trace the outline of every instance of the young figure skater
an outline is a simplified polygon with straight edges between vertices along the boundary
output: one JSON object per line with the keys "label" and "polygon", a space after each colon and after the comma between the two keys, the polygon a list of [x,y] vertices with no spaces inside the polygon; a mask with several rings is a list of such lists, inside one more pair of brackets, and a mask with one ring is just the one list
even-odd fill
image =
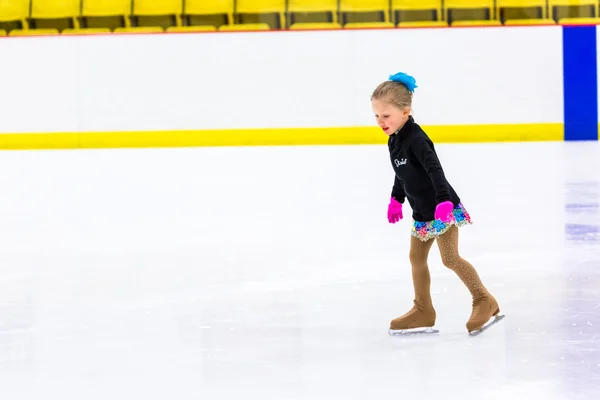
{"label": "young figure skater", "polygon": [[473,266],[458,254],[458,227],[471,223],[470,217],[452,186],[448,183],[432,142],[411,115],[412,98],[416,84],[414,77],[399,72],[379,85],[374,91],[371,98],[372,106],[378,124],[389,137],[388,146],[395,177],[388,212],[389,223],[395,223],[403,218],[402,205],[407,198],[413,212],[409,260],[411,264],[414,290],[414,305],[409,312],[391,321],[390,335],[420,332],[433,333],[440,332],[434,328],[436,316],[430,293],[430,274],[427,262],[429,252],[435,239],[438,244],[443,264],[456,273],[469,290],[473,298],[472,313],[465,327],[471,335],[477,334],[502,318],[498,303],[485,287]]}

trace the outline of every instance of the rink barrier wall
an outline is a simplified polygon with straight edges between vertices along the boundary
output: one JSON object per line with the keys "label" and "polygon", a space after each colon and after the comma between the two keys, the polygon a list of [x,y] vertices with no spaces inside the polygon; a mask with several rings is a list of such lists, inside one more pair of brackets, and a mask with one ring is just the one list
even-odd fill
{"label": "rink barrier wall", "polygon": [[[504,31],[503,43],[497,43],[497,53],[520,46],[513,41],[516,34],[526,42],[529,33],[531,37],[528,44],[539,43],[542,48],[525,51],[518,48],[516,57],[524,65],[523,72],[492,58],[499,56],[494,53],[484,54],[470,61],[475,67],[490,66],[497,62],[504,68],[504,75],[496,73],[485,73],[485,78],[473,76],[471,70],[468,78],[459,76],[444,87],[445,81],[436,81],[439,86],[437,92],[456,94],[461,85],[475,93],[476,84],[490,80],[492,86],[479,92],[484,98],[476,97],[460,109],[453,110],[453,104],[461,103],[460,98],[450,101],[435,93],[424,93],[422,88],[417,101],[418,114],[416,118],[435,142],[498,142],[584,140],[597,140],[600,127],[598,121],[597,57],[596,44],[597,30],[595,26],[571,27],[503,27],[471,28],[461,31],[470,33],[463,38],[471,40],[487,40]],[[370,105],[350,103],[344,110],[344,119],[354,120],[359,126],[340,126],[333,122],[329,125],[326,119],[311,119],[307,126],[283,127],[277,124],[264,124],[272,126],[252,127],[261,124],[261,120],[248,113],[249,126],[189,129],[147,129],[151,122],[138,129],[101,129],[108,118],[110,128],[118,127],[119,118],[126,119],[128,108],[126,101],[121,100],[120,107],[96,112],[79,103],[79,99],[64,98],[69,104],[60,109],[64,114],[52,120],[56,125],[65,124],[67,130],[50,132],[12,132],[0,120],[0,149],[55,149],[208,146],[368,144],[384,144],[387,138],[363,111]],[[347,70],[339,71],[339,79],[349,81],[358,86],[343,94],[345,99],[356,93],[370,93],[375,81],[379,82],[384,71],[389,72],[389,67],[366,62],[360,52],[353,55],[355,64],[347,64]],[[96,48],[87,49],[86,41],[97,46],[99,38],[80,37],[81,42],[76,43],[77,50],[85,52],[88,59],[83,62],[73,59],[75,66],[92,68],[89,80],[82,83],[76,80],[87,74],[88,70],[80,71],[69,64],[68,77],[76,76],[75,82],[69,81],[70,90],[87,92],[85,85],[95,84],[83,99],[84,103],[97,95],[106,95],[102,82],[95,83],[93,69],[99,57]],[[349,39],[351,46],[330,55],[326,52],[312,54],[330,58],[319,68],[302,72],[309,74],[319,72],[325,67],[325,73],[332,73],[328,64],[349,52],[368,49],[373,35],[381,35],[381,32],[365,30],[361,33],[354,32],[349,35],[364,35]],[[473,104],[493,102],[497,97],[499,110],[479,109],[488,113],[482,117],[472,111]],[[416,70],[427,80],[435,80],[440,74],[439,70],[427,71],[421,66],[407,65],[408,70]],[[474,122],[444,124],[445,119],[452,119],[452,113],[462,113]],[[545,67],[535,70],[527,66],[529,53],[533,53],[532,60],[536,57],[548,57],[537,62]],[[6,117],[25,112],[9,103],[9,108],[3,107]],[[445,29],[455,32],[452,28],[438,28],[430,30],[423,29],[425,36],[443,34]],[[38,43],[45,38],[6,38],[1,41],[23,40]],[[281,32],[249,33],[247,35],[259,35],[264,40]],[[250,49],[247,54],[252,56],[248,64],[261,65],[253,56],[257,54]],[[110,122],[115,110],[119,112],[127,111]],[[294,71],[286,71],[279,79],[294,75]],[[502,115],[507,123],[499,123],[495,115]],[[221,34],[202,34],[177,35],[184,37]],[[53,118],[57,113],[51,109],[44,111]],[[134,89],[120,85],[125,94]],[[34,109],[44,102],[35,104],[29,117],[36,115]],[[519,94],[514,104],[510,101],[515,92]],[[562,58],[562,66],[556,63],[558,53]],[[301,36],[293,36],[296,43],[303,41]],[[205,119],[197,117],[198,125],[202,125]],[[207,79],[218,80],[219,76],[210,75]],[[246,36],[233,35],[243,42]],[[241,79],[250,74],[240,71]],[[142,58],[150,56],[141,50]],[[473,82],[470,89],[464,82]],[[268,115],[268,110],[256,111]],[[40,111],[42,121],[47,117]],[[500,83],[493,87],[493,79]],[[318,95],[311,103],[318,103]],[[493,118],[495,123],[484,123]],[[159,38],[164,35],[147,35]],[[137,114],[131,111],[131,119]],[[49,40],[63,40],[54,37]],[[213,72],[220,71],[216,66]],[[163,111],[169,113],[167,106]],[[76,115],[68,114],[74,110]],[[125,49],[119,49],[125,55]]]}
{"label": "rink barrier wall", "polygon": [[[169,147],[251,146],[321,145],[385,144],[388,137],[377,127],[342,127],[340,128],[303,128],[257,129],[189,131],[100,132],[82,133],[0,134],[0,149],[11,150],[42,149],[75,149]],[[429,137],[437,143],[510,142],[543,141],[561,141],[563,137],[563,124],[499,124],[489,125],[423,126]]]}

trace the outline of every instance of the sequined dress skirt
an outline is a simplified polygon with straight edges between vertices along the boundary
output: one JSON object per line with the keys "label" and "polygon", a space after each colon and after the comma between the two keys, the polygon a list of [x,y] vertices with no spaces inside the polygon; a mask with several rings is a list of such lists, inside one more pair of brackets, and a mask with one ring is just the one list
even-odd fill
{"label": "sequined dress skirt", "polygon": [[413,221],[411,234],[420,240],[425,242],[442,234],[449,230],[452,225],[455,225],[461,227],[472,223],[470,215],[464,207],[462,203],[460,203],[453,209],[451,220],[447,223],[442,222],[441,220],[437,220],[425,222]]}

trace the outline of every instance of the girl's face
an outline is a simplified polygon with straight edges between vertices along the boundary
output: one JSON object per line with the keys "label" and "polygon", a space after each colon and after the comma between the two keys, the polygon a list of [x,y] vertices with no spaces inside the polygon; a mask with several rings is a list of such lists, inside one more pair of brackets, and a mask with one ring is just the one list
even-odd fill
{"label": "girl's face", "polygon": [[402,109],[387,101],[379,99],[374,99],[372,102],[372,108],[376,118],[377,123],[388,136],[394,133],[404,125],[408,119],[410,114],[410,107],[406,107]]}

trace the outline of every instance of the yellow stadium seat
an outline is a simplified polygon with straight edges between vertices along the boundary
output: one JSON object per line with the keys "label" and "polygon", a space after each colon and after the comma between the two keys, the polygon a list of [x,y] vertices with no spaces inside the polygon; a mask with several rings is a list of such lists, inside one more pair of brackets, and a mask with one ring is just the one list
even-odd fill
{"label": "yellow stadium seat", "polygon": [[452,21],[451,26],[459,27],[472,26],[500,26],[503,24],[498,20],[460,20],[456,21]]}
{"label": "yellow stadium seat", "polygon": [[133,0],[133,6],[132,17],[140,21],[140,18],[148,17],[148,19],[154,22],[161,17],[167,17],[170,21],[165,24],[171,25],[182,26],[181,17],[183,13],[183,4],[182,0]]}
{"label": "yellow stadium seat", "polygon": [[181,0],[134,0],[133,14],[137,16],[140,15],[154,16],[169,15],[181,15],[183,10],[182,6],[183,4]]}
{"label": "yellow stadium seat", "polygon": [[432,15],[431,21],[434,20],[438,21],[442,19],[442,0],[392,0],[392,11],[395,17],[395,21],[402,21],[405,19],[401,17],[404,14],[410,14],[418,12],[426,12]]}
{"label": "yellow stadium seat", "polygon": [[345,29],[367,29],[388,28],[395,28],[395,24],[392,22],[359,22],[351,23],[353,22],[349,23],[346,23],[344,26]]}
{"label": "yellow stadium seat", "polygon": [[220,16],[224,20],[225,24],[229,25],[233,23],[233,16],[235,4],[235,0],[186,0],[185,3],[184,14],[187,18],[192,17],[205,16],[203,17],[212,16]]}
{"label": "yellow stadium seat", "polygon": [[79,29],[66,29],[61,32],[62,35],[83,35],[104,34],[110,34],[111,30],[108,28],[81,28]]}
{"label": "yellow stadium seat", "polygon": [[316,15],[323,14],[328,22],[338,23],[338,0],[289,0],[288,4],[288,8],[290,23],[294,23],[299,16]]}
{"label": "yellow stadium seat", "polygon": [[378,14],[381,18],[378,18],[377,22],[389,22],[391,21],[390,14],[390,5],[389,0],[340,0],[340,6],[339,10],[343,17],[342,22],[343,20],[344,25],[349,22],[375,22],[377,21],[348,21],[348,16],[352,14],[357,14],[374,13]]}
{"label": "yellow stadium seat", "polygon": [[411,21],[399,22],[396,27],[403,28],[416,28],[439,27],[448,27],[449,25],[447,21]]}
{"label": "yellow stadium seat", "polygon": [[131,14],[132,0],[82,0],[82,16],[125,16]]}
{"label": "yellow stadium seat", "polygon": [[[68,19],[73,28],[79,28],[79,22],[78,18],[80,13],[80,0],[32,0],[31,7],[31,20],[49,20]],[[36,21],[35,26],[42,29],[42,25],[41,27]]]}
{"label": "yellow stadium seat", "polygon": [[235,12],[236,18],[236,23],[240,24],[253,23],[266,23],[265,21],[269,20],[268,15],[274,16],[274,18],[271,26],[282,29],[286,27],[286,19],[285,15],[286,11],[286,0],[236,0],[236,8]]}
{"label": "yellow stadium seat", "polygon": [[600,17],[598,13],[598,0],[548,0],[549,2],[550,17],[556,20],[560,20],[564,18],[591,18]]}
{"label": "yellow stadium seat", "polygon": [[541,19],[516,19],[506,20],[503,24],[509,26],[520,25],[555,25],[556,23],[557,22],[552,19],[545,18],[545,19],[539,18]]}
{"label": "yellow stadium seat", "polygon": [[319,23],[318,21],[314,23],[297,23],[290,25],[289,29],[292,30],[333,30],[342,28],[341,24],[337,23],[323,22]]}
{"label": "yellow stadium seat", "polygon": [[12,22],[17,21],[21,23],[22,29],[27,29],[28,25],[27,18],[29,17],[30,7],[30,0],[2,0],[0,3],[0,22]]}
{"label": "yellow stadium seat", "polygon": [[16,29],[11,31],[10,30],[9,36],[38,36],[55,35],[59,35],[59,33],[58,29],[32,29],[26,30],[20,29]]}
{"label": "yellow stadium seat", "polygon": [[496,0],[497,18],[501,20],[517,18],[512,16],[515,15],[524,19],[547,18],[546,8],[547,0]]}
{"label": "yellow stadium seat", "polygon": [[261,31],[270,30],[270,26],[265,23],[250,23],[246,24],[223,25],[218,28],[219,31]]}
{"label": "yellow stadium seat", "polygon": [[164,29],[161,27],[143,26],[145,27],[126,27],[116,28],[113,32],[119,34],[124,33],[163,33]]}
{"label": "yellow stadium seat", "polygon": [[457,20],[493,20],[494,18],[495,0],[444,0],[444,11],[445,9],[447,19],[451,22]]}
{"label": "yellow stadium seat", "polygon": [[132,0],[82,0],[82,7],[81,16],[86,19],[95,18],[117,17],[122,20],[122,25],[129,26],[129,20],[128,16],[131,14]]}
{"label": "yellow stadium seat", "polygon": [[559,20],[559,24],[564,25],[599,25],[600,23],[600,18],[595,17],[597,18],[590,17],[592,18],[563,18]]}
{"label": "yellow stadium seat", "polygon": [[0,30],[0,36],[5,37],[3,36],[7,36],[7,32],[4,30]]}
{"label": "yellow stadium seat", "polygon": [[167,28],[166,30],[167,32],[176,33],[181,33],[204,32],[216,32],[217,28],[213,25],[195,25],[193,26],[171,27]]}

